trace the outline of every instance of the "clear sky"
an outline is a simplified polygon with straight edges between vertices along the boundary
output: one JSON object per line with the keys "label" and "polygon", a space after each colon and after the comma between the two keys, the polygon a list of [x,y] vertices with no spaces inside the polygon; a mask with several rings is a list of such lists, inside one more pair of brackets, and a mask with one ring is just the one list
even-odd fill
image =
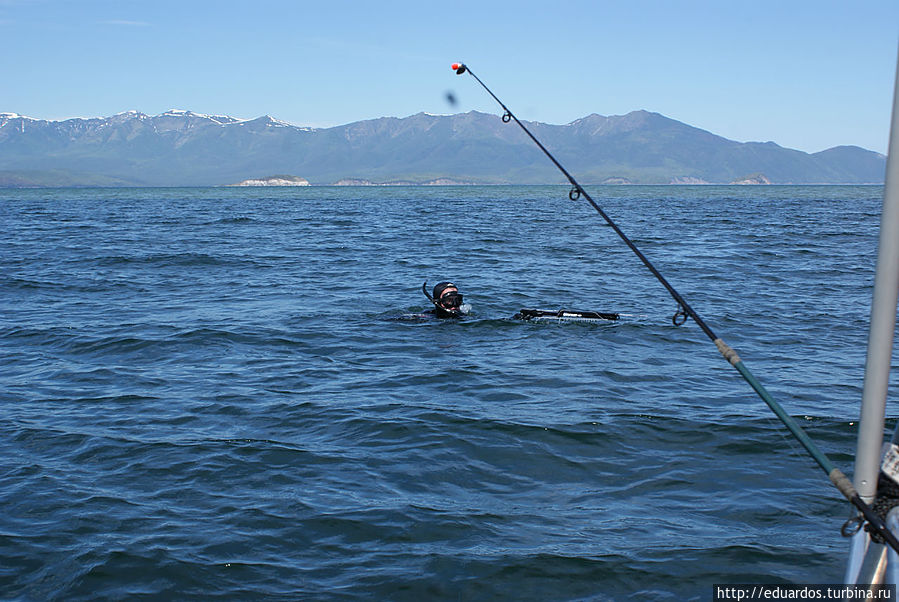
{"label": "clear sky", "polygon": [[[251,119],[266,114],[294,124],[321,127],[386,116],[404,117],[422,111],[433,113],[500,110],[470,77],[457,77],[448,66],[455,61],[465,61],[520,118],[560,124],[594,113],[613,116],[645,108],[737,141],[768,141],[810,152],[848,143],[885,153],[899,40],[899,0],[773,0],[467,1],[436,2],[319,0],[314,2],[277,0],[0,0],[0,110],[45,119],[106,116],[132,109],[154,115],[172,108]],[[446,100],[450,90],[459,102],[453,107]]]}

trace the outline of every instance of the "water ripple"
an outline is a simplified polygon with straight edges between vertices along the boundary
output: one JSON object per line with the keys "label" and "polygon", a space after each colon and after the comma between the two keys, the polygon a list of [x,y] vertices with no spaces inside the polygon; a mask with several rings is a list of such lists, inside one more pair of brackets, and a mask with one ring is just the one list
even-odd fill
{"label": "water ripple", "polygon": [[[838,533],[847,509],[825,478],[693,324],[673,327],[674,301],[587,208],[570,205],[561,187],[311,188],[301,190],[196,189],[0,191],[8,234],[0,244],[0,491],[5,506],[0,522],[0,597],[12,599],[482,599],[707,600],[713,583],[840,581],[846,550]],[[881,187],[607,187],[594,194],[840,467],[852,463]],[[406,320],[430,307],[419,290],[423,280],[459,282],[474,312],[464,321]],[[623,313],[614,324],[534,324],[510,319],[522,307],[590,309]]]}

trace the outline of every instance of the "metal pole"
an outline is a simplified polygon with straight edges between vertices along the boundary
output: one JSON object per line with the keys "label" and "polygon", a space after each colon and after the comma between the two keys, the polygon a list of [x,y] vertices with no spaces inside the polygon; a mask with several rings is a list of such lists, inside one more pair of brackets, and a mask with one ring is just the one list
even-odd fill
{"label": "metal pole", "polygon": [[884,191],[884,195],[868,344],[854,478],[854,486],[864,501],[869,502],[875,497],[884,433],[885,409],[899,294],[899,59],[897,69]]}

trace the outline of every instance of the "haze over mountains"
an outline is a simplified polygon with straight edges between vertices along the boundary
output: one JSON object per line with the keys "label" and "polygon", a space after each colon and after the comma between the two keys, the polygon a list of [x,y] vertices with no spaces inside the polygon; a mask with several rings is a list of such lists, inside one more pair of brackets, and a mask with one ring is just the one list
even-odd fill
{"label": "haze over mountains", "polygon": [[[131,111],[110,117],[59,121],[38,120],[10,113],[0,113],[0,186],[203,186],[226,185],[274,174],[292,174],[315,184],[564,184],[564,178],[514,123],[504,124],[498,116],[475,112],[442,116],[421,113],[404,118],[383,118],[318,129],[291,125],[266,116],[250,120],[175,110],[154,116]],[[884,182],[885,156],[855,146],[842,146],[811,154],[782,147],[772,142],[735,142],[655,113],[635,111],[622,116],[590,115],[563,126],[526,121],[527,126],[583,184],[620,183],[649,184],[696,183],[852,184]]]}

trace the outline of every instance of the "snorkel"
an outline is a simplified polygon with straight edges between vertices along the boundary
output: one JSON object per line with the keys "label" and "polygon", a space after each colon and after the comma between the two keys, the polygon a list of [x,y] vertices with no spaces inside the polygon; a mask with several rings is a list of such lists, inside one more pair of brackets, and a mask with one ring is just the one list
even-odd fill
{"label": "snorkel", "polygon": [[[431,295],[427,289],[427,280],[422,284],[422,292],[435,307],[435,314],[439,317],[460,318],[470,311],[470,305],[463,303],[463,295],[459,293],[457,287],[453,284],[449,282],[443,282],[435,286],[434,292],[437,297]],[[439,296],[444,289],[453,288],[457,290],[443,296]],[[444,304],[448,302],[448,306]]]}

